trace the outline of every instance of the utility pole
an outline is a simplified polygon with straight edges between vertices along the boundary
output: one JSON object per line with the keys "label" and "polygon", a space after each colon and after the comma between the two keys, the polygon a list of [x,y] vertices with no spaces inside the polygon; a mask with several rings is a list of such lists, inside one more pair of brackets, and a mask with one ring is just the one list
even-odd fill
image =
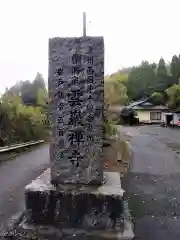
{"label": "utility pole", "polygon": [[83,12],[83,36],[86,37],[86,12]]}

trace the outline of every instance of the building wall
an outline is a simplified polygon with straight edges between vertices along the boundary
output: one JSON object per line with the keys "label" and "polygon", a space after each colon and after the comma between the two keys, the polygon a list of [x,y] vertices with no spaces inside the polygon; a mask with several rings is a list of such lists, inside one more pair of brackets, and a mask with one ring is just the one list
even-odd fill
{"label": "building wall", "polygon": [[[173,114],[173,118],[172,123],[175,124],[180,120],[180,113],[173,113],[172,116]],[[168,113],[166,112],[162,114],[162,123],[163,121],[166,125],[167,124],[167,120],[166,122],[167,118],[166,120],[167,116],[167,115],[171,115],[171,113]]]}
{"label": "building wall", "polygon": [[166,114],[168,113],[164,112],[166,113],[162,113],[162,117],[161,121],[165,123],[166,123]]}
{"label": "building wall", "polygon": [[161,117],[162,119],[162,115],[161,111],[156,110],[158,111],[141,110],[137,110],[136,113],[137,111],[137,117],[139,118],[139,122],[142,123],[159,123],[161,122],[161,118],[160,120],[152,120],[150,116],[150,112],[159,112],[161,113]]}
{"label": "building wall", "polygon": [[140,110],[136,111],[137,113],[137,117],[139,118],[139,122],[145,122],[149,123],[150,121],[150,111],[141,111]]}
{"label": "building wall", "polygon": [[175,123],[178,122],[180,118],[180,113],[174,113],[173,116],[173,124],[177,124]]}

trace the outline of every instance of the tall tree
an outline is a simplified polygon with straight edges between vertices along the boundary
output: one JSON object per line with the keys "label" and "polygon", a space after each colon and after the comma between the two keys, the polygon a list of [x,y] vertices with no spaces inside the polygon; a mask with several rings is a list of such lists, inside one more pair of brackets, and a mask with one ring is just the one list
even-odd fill
{"label": "tall tree", "polygon": [[157,76],[161,78],[166,78],[167,76],[167,71],[165,62],[163,58],[162,57],[159,61],[157,69]]}
{"label": "tall tree", "polygon": [[169,86],[168,83],[169,85],[169,80],[168,76],[165,62],[163,58],[160,58],[157,68],[157,73],[156,71],[157,78],[156,87],[156,91],[158,91],[162,92]]}
{"label": "tall tree", "polygon": [[178,84],[178,80],[180,76],[180,60],[175,54],[172,58],[171,65],[170,64],[171,72],[171,73],[174,79],[174,83],[177,84]]}
{"label": "tall tree", "polygon": [[127,89],[128,93],[128,97],[133,100],[137,100],[142,98],[150,96],[152,93],[152,92],[156,91],[156,77],[154,69],[154,66],[153,66],[146,61],[143,61],[141,65],[137,67],[134,67],[128,77]]}
{"label": "tall tree", "polygon": [[43,89],[46,88],[45,83],[45,81],[42,74],[38,72],[33,82],[33,86],[34,85],[36,89],[43,88]]}

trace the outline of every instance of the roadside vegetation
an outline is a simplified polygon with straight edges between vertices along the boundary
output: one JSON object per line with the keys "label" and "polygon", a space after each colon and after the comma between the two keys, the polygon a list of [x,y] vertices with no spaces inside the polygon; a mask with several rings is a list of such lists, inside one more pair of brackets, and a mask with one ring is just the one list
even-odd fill
{"label": "roadside vegetation", "polygon": [[126,141],[117,124],[119,123],[119,117],[116,113],[111,110],[111,107],[120,105],[124,105],[128,103],[127,87],[125,85],[128,80],[128,75],[117,72],[119,73],[113,74],[115,75],[105,77],[104,88],[104,100],[105,110],[104,123],[105,139],[107,144],[105,144],[104,155],[106,156],[104,166],[106,171],[114,171],[119,172],[123,177],[129,167],[130,154],[128,144]]}
{"label": "roadside vegetation", "polygon": [[27,81],[20,81],[10,88],[6,89],[5,93],[1,96],[0,101],[0,146],[8,145],[16,143],[42,139],[46,138],[49,132],[49,123],[47,111],[48,95],[44,80],[41,74],[39,72],[33,82]]}

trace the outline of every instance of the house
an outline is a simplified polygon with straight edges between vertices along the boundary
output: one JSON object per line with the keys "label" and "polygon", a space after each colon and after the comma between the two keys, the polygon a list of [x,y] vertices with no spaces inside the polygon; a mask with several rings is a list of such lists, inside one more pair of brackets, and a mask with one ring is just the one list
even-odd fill
{"label": "house", "polygon": [[152,103],[147,99],[142,99],[144,100],[135,101],[131,103],[127,106],[111,106],[109,109],[112,115],[116,113],[116,115],[121,116],[121,120],[123,118],[126,123],[133,119],[135,114],[135,116],[139,123],[161,123],[164,116],[163,113],[168,111],[168,107],[167,107],[163,105],[155,105]]}
{"label": "house", "polygon": [[138,118],[140,123],[161,123],[162,121],[162,119],[163,113],[168,111],[168,109],[166,106],[160,105],[155,105],[147,100],[144,100],[140,101],[134,102],[127,107],[132,109],[136,112],[137,118]]}

